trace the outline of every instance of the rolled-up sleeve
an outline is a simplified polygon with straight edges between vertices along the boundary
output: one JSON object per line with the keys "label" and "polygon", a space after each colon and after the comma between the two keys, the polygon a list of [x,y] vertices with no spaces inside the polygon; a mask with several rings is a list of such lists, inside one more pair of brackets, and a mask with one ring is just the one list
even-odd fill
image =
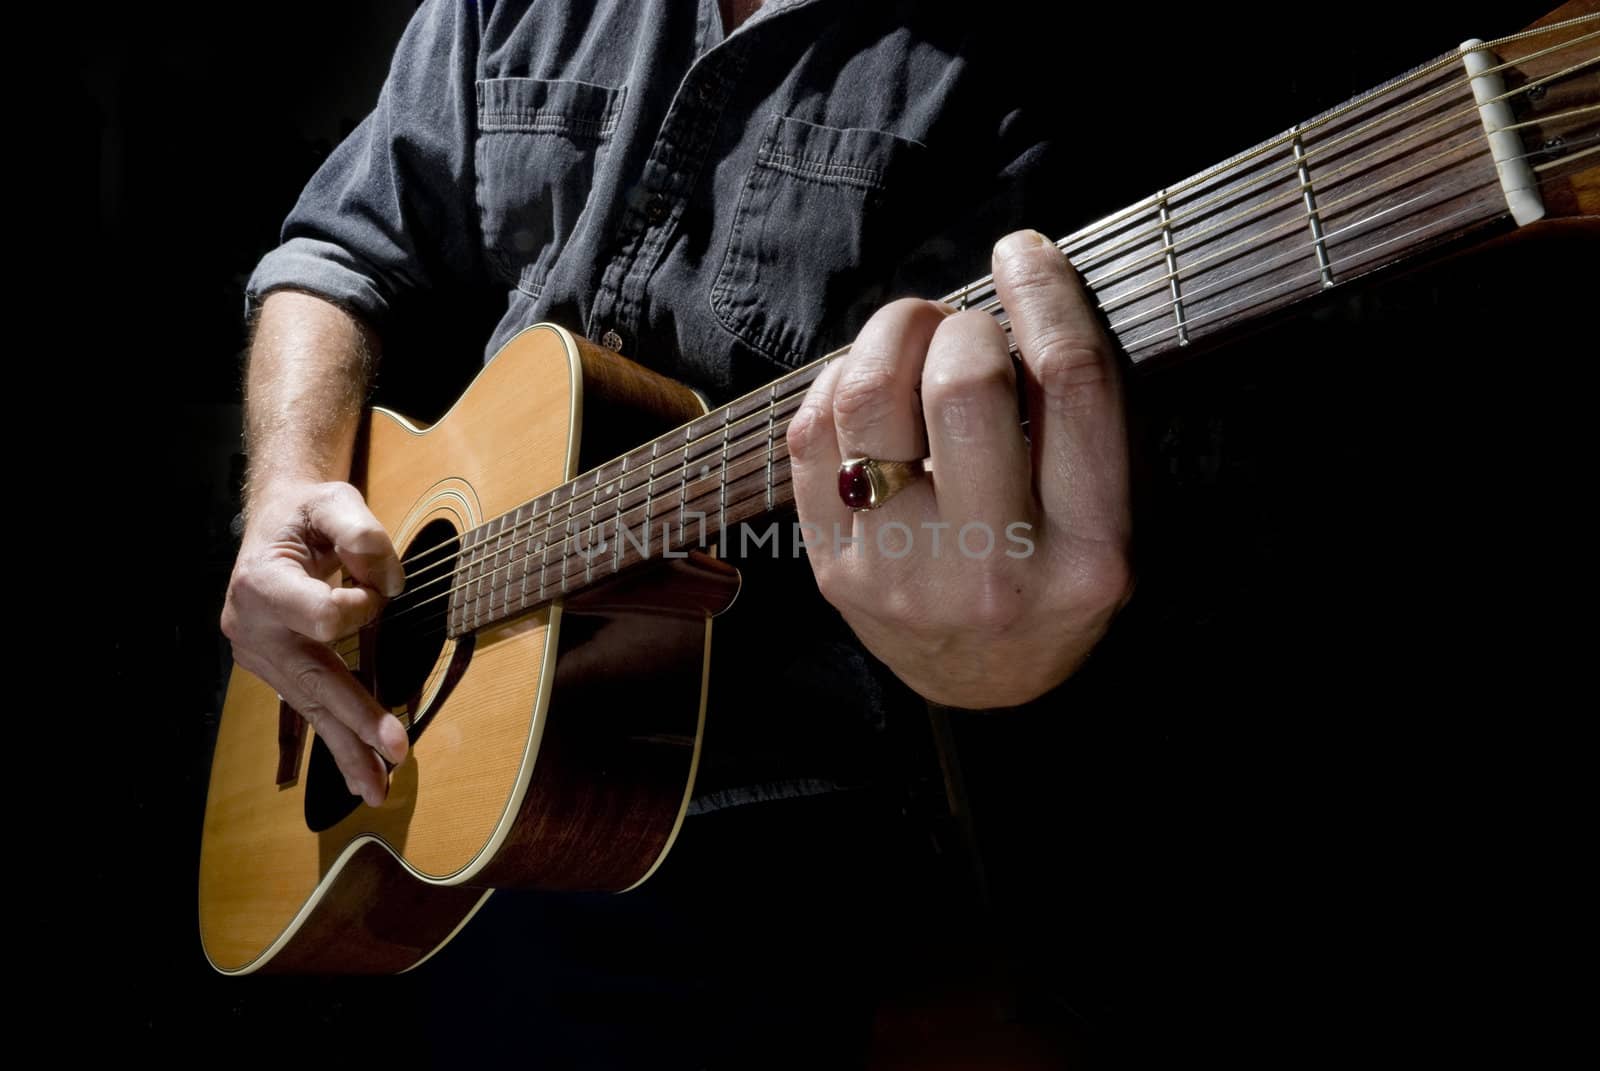
{"label": "rolled-up sleeve", "polygon": [[393,305],[411,291],[470,280],[483,272],[474,197],[473,134],[478,37],[477,5],[451,0],[429,0],[411,21],[399,45],[375,109],[326,160],[308,184],[282,227],[281,245],[261,259],[246,286],[246,316],[252,316],[267,293],[280,287],[310,291],[346,308],[382,329]]}

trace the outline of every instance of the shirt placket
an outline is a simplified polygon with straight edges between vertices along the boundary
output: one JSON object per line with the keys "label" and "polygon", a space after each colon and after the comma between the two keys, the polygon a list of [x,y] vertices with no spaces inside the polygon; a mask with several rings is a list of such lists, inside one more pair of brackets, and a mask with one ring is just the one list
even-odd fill
{"label": "shirt placket", "polygon": [[730,36],[693,62],[670,106],[613,242],[618,252],[605,269],[587,319],[587,335],[616,352],[624,352],[638,336],[643,316],[646,286],[666,250],[673,228],[683,213],[711,149],[723,108],[749,61],[754,42],[751,31],[784,13],[808,6],[819,0],[772,0]]}

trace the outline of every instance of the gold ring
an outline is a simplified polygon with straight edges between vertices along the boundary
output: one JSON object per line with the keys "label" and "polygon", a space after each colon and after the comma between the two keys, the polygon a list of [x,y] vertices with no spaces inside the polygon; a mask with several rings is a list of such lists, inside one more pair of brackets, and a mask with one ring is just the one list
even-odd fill
{"label": "gold ring", "polygon": [[839,468],[838,489],[841,502],[853,511],[864,511],[878,508],[913,482],[932,471],[931,457],[913,461],[887,461],[864,457],[845,459]]}

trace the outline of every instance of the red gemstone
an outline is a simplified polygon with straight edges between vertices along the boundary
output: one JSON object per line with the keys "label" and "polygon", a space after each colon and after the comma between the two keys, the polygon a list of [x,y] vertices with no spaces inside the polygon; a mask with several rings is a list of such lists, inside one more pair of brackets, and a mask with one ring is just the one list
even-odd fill
{"label": "red gemstone", "polygon": [[864,459],[850,461],[841,465],[838,480],[839,495],[844,504],[852,510],[861,510],[870,506],[872,497],[872,486]]}

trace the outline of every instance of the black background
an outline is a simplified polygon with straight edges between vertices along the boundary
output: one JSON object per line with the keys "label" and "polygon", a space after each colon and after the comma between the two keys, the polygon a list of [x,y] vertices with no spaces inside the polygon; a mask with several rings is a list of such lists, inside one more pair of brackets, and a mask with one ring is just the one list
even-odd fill
{"label": "black background", "polygon": [[[1137,599],[1075,681],[1025,711],[954,717],[988,894],[985,908],[955,859],[950,891],[927,894],[928,946],[977,943],[1005,968],[1005,1010],[1082,1067],[1433,1057],[1505,1042],[1519,1052],[1576,1012],[1553,968],[1583,946],[1571,911],[1581,899],[1583,709],[1588,709],[1595,247],[1572,239],[1494,249],[1331,298],[1226,349],[1140,379],[1134,391],[1142,466]],[[56,122],[39,183],[67,205],[43,222],[71,263],[48,305],[24,313],[89,344],[28,366],[66,373],[64,413],[40,458],[63,513],[109,517],[73,556],[77,579],[54,589],[73,618],[31,717],[26,767],[43,782],[31,813],[47,846],[14,880],[47,910],[18,918],[44,953],[34,993],[53,1013],[35,1025],[62,1049],[176,1055],[215,1039],[221,1059],[439,1061],[462,1056],[417,1021],[443,1006],[476,1052],[563,1067],[578,1050],[539,1047],[550,1001],[521,1002],[496,943],[519,924],[503,909],[413,977],[372,981],[220,979],[204,963],[194,916],[199,826],[226,651],[215,624],[233,554],[243,284],[305,178],[370,105],[412,3],[296,3],[85,8],[57,27],[36,83]],[[1473,37],[1511,32],[1544,13],[1537,3],[1457,4],[1447,17],[1355,2],[1330,9],[1059,11],[1060,30],[1025,30],[1020,9],[973,12],[1016,38],[1019,72],[1062,96],[1062,127],[1084,149],[1080,189],[1061,191],[1084,223]],[[477,344],[462,344],[442,374],[457,383],[477,365]]]}

